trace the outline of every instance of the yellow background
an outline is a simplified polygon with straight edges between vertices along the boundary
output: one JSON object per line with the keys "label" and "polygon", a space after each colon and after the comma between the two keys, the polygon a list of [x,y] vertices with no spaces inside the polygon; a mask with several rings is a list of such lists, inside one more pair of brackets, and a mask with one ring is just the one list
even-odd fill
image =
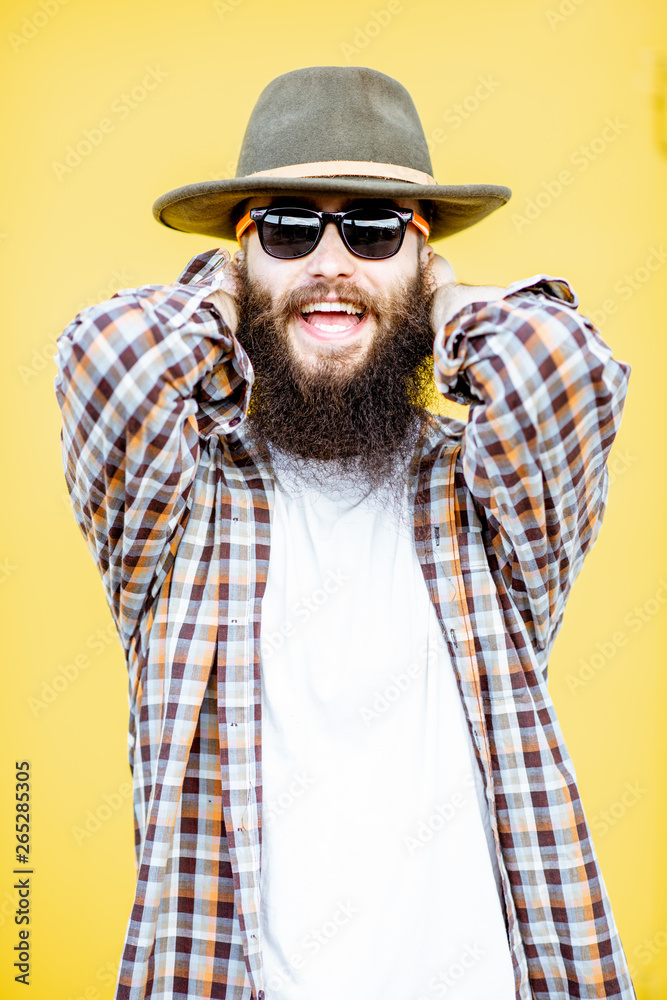
{"label": "yellow background", "polygon": [[[373,12],[388,10],[386,0],[323,3],[230,0],[181,2],[6,0],[0,14],[3,162],[0,250],[2,265],[2,527],[0,585],[3,613],[3,719],[0,764],[0,998],[26,996],[13,979],[14,912],[12,814],[14,760],[30,759],[33,780],[32,1000],[110,1000],[134,886],[133,832],[126,745],[127,705],[125,667],[95,567],[67,504],[59,447],[59,414],[53,391],[53,341],[82,305],[108,297],[120,287],[173,281],[191,257],[215,242],[166,230],[151,218],[156,196],[182,184],[232,175],[248,116],[263,86],[280,73],[311,64],[368,65],[398,78],[410,90],[431,143],[435,177],[442,183],[491,182],[512,187],[513,201],[480,225],[437,246],[464,282],[503,284],[541,272],[568,278],[616,354],[633,366],[623,424],[612,452],[612,483],[604,527],[575,587],[549,667],[552,691],[640,1000],[667,998],[667,863],[665,859],[665,679],[667,572],[665,556],[665,263],[645,273],[645,261],[665,240],[667,128],[664,109],[667,48],[667,12],[663,0],[404,0],[377,31]],[[114,127],[69,172],[53,167],[105,117]],[[151,68],[159,82],[123,114],[119,106]],[[82,841],[78,828],[106,803],[98,829]],[[481,78],[494,81],[485,97],[474,97]],[[573,180],[558,192],[557,175],[569,168]]]}

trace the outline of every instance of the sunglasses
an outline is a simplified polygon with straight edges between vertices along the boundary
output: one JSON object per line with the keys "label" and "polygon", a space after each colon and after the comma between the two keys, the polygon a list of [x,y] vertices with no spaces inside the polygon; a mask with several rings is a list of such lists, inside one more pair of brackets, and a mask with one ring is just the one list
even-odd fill
{"label": "sunglasses", "polygon": [[427,222],[411,210],[398,210],[383,208],[361,208],[343,212],[322,212],[310,209],[278,206],[273,208],[255,208],[246,213],[236,226],[237,241],[251,224],[255,223],[262,248],[268,255],[281,259],[296,259],[310,254],[320,242],[326,225],[330,222],[334,223],[344,244],[349,251],[360,258],[377,260],[390,258],[400,250],[408,224],[413,223],[428,239],[430,230]]}

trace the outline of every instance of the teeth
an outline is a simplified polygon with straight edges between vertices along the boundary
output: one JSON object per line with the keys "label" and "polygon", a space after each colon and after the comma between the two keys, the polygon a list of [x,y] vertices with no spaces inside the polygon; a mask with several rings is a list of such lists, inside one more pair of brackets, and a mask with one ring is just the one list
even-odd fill
{"label": "teeth", "polygon": [[301,312],[304,314],[316,311],[320,312],[344,312],[350,314],[361,314],[364,310],[351,304],[338,301],[325,301],[323,302],[312,302],[302,307]]}

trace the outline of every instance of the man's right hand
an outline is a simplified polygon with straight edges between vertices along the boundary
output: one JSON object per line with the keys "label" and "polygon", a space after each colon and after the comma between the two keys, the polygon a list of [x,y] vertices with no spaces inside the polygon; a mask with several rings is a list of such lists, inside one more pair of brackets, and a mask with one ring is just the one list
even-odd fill
{"label": "man's right hand", "polygon": [[237,296],[240,290],[240,281],[237,269],[237,258],[244,252],[239,249],[222,270],[222,283],[220,288],[207,297],[202,301],[211,303],[216,307],[222,318],[234,335],[238,325],[238,315]]}

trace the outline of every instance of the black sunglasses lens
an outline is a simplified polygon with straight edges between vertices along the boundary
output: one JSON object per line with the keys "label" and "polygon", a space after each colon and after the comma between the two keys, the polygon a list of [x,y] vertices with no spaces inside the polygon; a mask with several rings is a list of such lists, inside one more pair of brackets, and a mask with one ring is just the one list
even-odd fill
{"label": "black sunglasses lens", "polygon": [[266,248],[274,256],[284,259],[295,258],[309,253],[315,245],[320,229],[320,222],[316,215],[305,209],[289,209],[278,208],[267,210],[263,220],[263,237]]}
{"label": "black sunglasses lens", "polygon": [[370,259],[381,259],[393,254],[400,244],[405,225],[400,217],[389,210],[377,209],[361,209],[352,212],[343,220],[343,228],[346,241],[351,249],[360,256]]}

